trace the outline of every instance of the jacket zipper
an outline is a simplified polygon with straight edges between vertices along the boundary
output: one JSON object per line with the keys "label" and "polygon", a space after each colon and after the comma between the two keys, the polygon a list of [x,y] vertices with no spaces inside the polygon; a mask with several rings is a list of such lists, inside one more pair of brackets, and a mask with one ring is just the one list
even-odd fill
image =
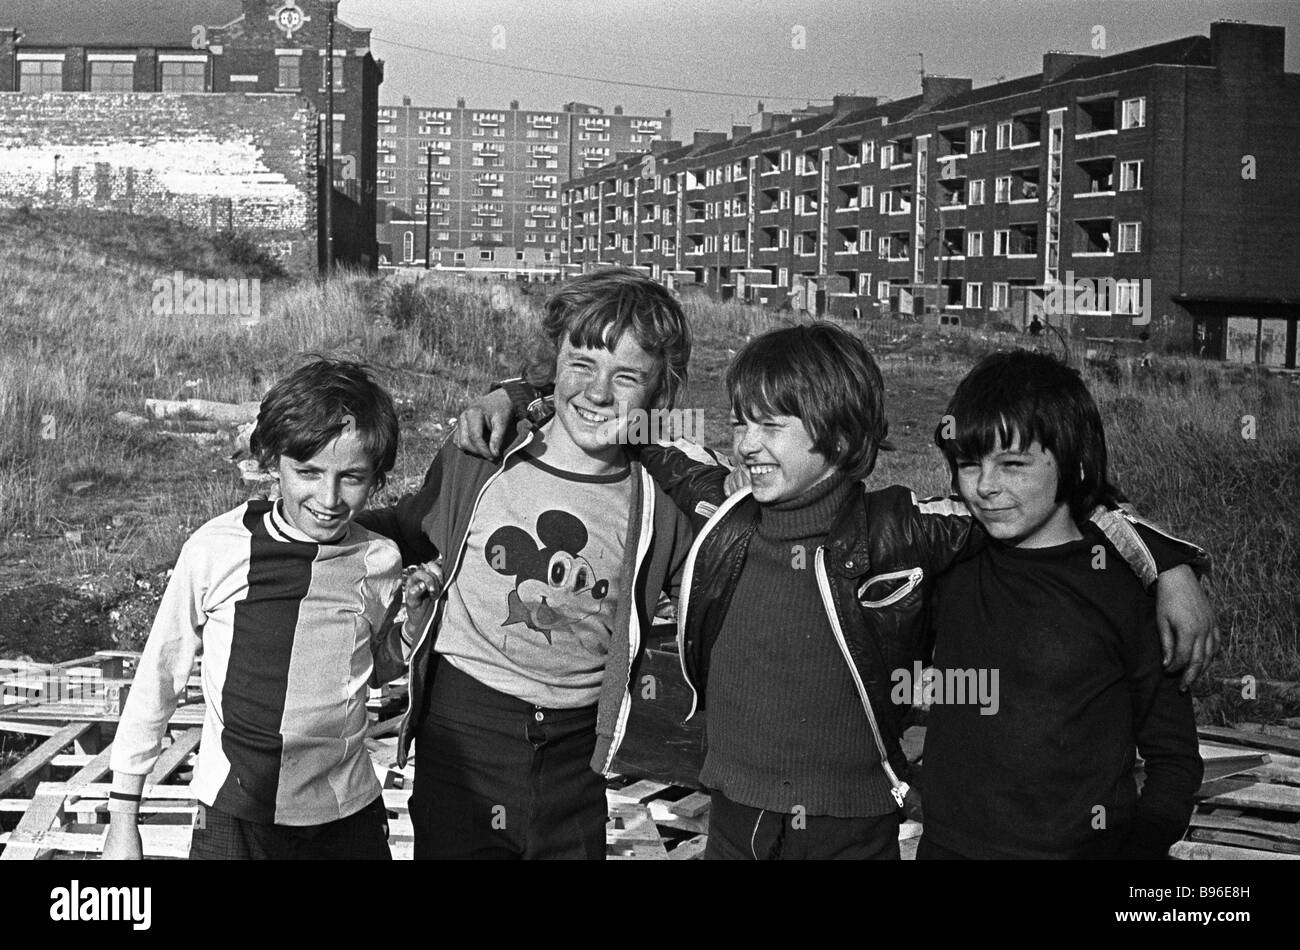
{"label": "jacket zipper", "polygon": [[[867,579],[858,592],[858,599],[862,606],[869,608],[882,608],[896,603],[912,591],[920,582],[924,575],[924,569],[919,567],[882,574]],[[908,582],[897,590],[878,601],[862,599],[862,593],[876,582],[896,579],[907,577]]]}
{"label": "jacket zipper", "polygon": [[[408,680],[412,671],[415,658],[429,633],[440,617],[443,603],[462,562],[468,539],[468,528],[472,523],[486,489],[503,473],[506,462],[511,456],[525,447],[532,441],[534,433],[529,431],[522,442],[506,452],[497,471],[490,476],[479,489],[468,521],[465,536],[460,542],[453,570],[445,578],[438,602],[411,653],[408,663]],[[403,721],[405,726],[405,717],[409,717],[409,707]]]}
{"label": "jacket zipper", "polygon": [[638,606],[635,593],[654,525],[655,505],[654,486],[647,472],[642,468],[640,473],[643,499],[641,524],[629,598],[629,651],[627,679],[609,751],[602,770],[608,772],[625,733],[632,703],[631,694],[631,680],[634,663],[639,650],[641,636]]}
{"label": "jacket zipper", "polygon": [[847,664],[861,699],[884,770],[891,784],[891,793],[899,808],[903,808],[905,795],[909,789],[908,784],[899,780],[889,761],[875,715],[858,670],[852,660],[835,607],[825,567],[825,549],[819,546],[815,558],[815,569],[820,595],[834,635]]}
{"label": "jacket zipper", "polygon": [[729,496],[710,518],[697,536],[689,552],[684,568],[678,607],[678,625],[677,640],[680,664],[684,680],[692,692],[692,703],[685,721],[689,721],[697,711],[699,696],[687,670],[685,640],[686,620],[689,607],[690,593],[693,582],[694,569],[698,553],[705,539],[735,505],[751,494],[751,489],[746,487]]}

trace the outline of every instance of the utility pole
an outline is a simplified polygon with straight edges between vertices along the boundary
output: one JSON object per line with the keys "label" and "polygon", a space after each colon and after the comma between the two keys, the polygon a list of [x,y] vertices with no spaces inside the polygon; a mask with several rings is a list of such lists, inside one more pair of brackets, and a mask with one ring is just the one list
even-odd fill
{"label": "utility pole", "polygon": [[427,146],[426,165],[426,194],[425,211],[426,215],[425,232],[426,245],[425,264],[425,270],[431,269],[431,252],[430,248],[431,228],[432,180],[433,144]]}
{"label": "utility pole", "polygon": [[333,193],[334,167],[333,151],[334,147],[334,33],[336,6],[337,0],[326,0],[327,12],[327,42],[325,71],[327,112],[325,123],[325,161],[326,179],[325,202],[326,258],[326,274],[332,273],[334,262],[334,248],[332,198]]}

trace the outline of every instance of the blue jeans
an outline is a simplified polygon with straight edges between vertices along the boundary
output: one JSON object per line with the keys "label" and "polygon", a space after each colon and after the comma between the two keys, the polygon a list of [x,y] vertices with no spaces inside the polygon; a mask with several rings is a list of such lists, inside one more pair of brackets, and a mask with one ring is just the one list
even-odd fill
{"label": "blue jeans", "polygon": [[409,808],[415,833],[415,859],[581,859],[604,860],[607,811],[604,778],[589,767],[595,746],[596,708],[550,709],[535,706],[487,687],[443,660],[438,660],[424,717],[415,732],[415,780]]}

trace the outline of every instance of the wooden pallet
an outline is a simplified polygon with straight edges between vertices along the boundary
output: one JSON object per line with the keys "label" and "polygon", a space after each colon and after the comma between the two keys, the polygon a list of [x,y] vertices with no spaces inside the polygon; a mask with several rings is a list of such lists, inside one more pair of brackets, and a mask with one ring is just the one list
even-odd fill
{"label": "wooden pallet", "polygon": [[1201,750],[1207,777],[1197,796],[1198,801],[1186,836],[1171,849],[1171,857],[1189,860],[1300,860],[1300,753],[1300,742],[1290,729],[1273,734],[1266,728],[1231,729],[1218,727],[1202,727],[1199,731],[1202,738]]}

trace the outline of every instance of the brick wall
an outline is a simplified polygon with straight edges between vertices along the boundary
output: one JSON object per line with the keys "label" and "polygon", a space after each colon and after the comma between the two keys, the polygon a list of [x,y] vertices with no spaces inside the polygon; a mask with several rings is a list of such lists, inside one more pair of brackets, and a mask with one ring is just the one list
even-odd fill
{"label": "brick wall", "polygon": [[196,227],[245,231],[294,271],[316,268],[315,110],[297,96],[244,94],[173,95],[157,93],[104,94],[52,93],[36,96],[0,92],[0,206],[81,207],[171,218]]}

